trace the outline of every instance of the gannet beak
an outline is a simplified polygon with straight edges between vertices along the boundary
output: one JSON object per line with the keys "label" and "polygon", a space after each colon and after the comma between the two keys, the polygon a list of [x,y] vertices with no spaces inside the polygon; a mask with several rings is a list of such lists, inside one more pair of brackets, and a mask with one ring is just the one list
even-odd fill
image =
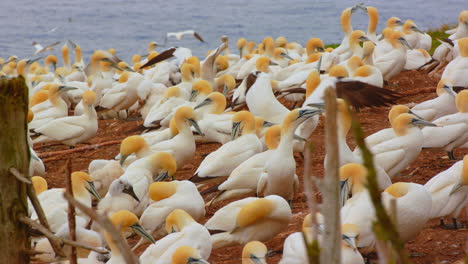
{"label": "gannet beak", "polygon": [[198,91],[194,90],[192,90],[191,93],[189,100],[190,101],[191,101],[198,95]]}
{"label": "gannet beak", "polygon": [[188,119],[188,120],[198,133],[202,136],[204,136],[204,134],[201,130],[199,125],[198,124],[196,120],[192,119]]}
{"label": "gannet beak", "polygon": [[169,176],[168,172],[166,171],[164,172],[162,172],[157,175],[154,180],[155,182],[160,181],[162,181],[168,178]]}
{"label": "gannet beak", "polygon": [[459,181],[452,189],[449,194],[449,196],[453,194],[458,191],[462,186],[463,188],[463,186]]}
{"label": "gannet beak", "polygon": [[153,237],[149,234],[148,233],[140,224],[137,223],[131,226],[131,227],[134,232],[138,235],[146,239],[152,243],[154,244],[156,242]]}
{"label": "gannet beak", "polygon": [[75,50],[77,46],[73,41],[69,40],[68,41],[73,50]]}
{"label": "gannet beak", "polygon": [[205,100],[196,106],[195,107],[194,109],[197,109],[210,104],[212,103],[212,99],[210,98],[206,98]]}
{"label": "gannet beak", "polygon": [[122,155],[120,161],[120,165],[122,166],[127,158],[128,158],[129,155]]}
{"label": "gannet beak", "polygon": [[314,107],[320,109],[325,109],[325,104],[323,103],[309,103],[311,104],[307,104],[307,106]]}
{"label": "gannet beak", "polygon": [[65,92],[71,90],[76,90],[79,88],[68,86],[59,86],[59,92]]}
{"label": "gannet beak", "polygon": [[210,263],[205,260],[203,259],[198,259],[192,258],[190,257],[187,262],[187,264],[208,264]]}
{"label": "gannet beak", "polygon": [[91,181],[89,181],[88,184],[89,188],[86,188],[91,194],[99,200],[101,200],[102,199],[98,192],[97,191],[93,182]]}
{"label": "gannet beak", "polygon": [[232,136],[232,140],[236,139],[240,131],[241,123],[239,122],[233,122],[232,126],[232,130],[231,134]]}
{"label": "gannet beak", "polygon": [[370,41],[370,39],[366,36],[361,36],[359,39],[361,42]]}
{"label": "gannet beak", "polygon": [[299,141],[304,141],[302,142],[308,141],[306,139],[295,134],[294,134],[293,138]]}
{"label": "gannet beak", "polygon": [[349,194],[348,181],[349,180],[344,180],[346,181],[340,181],[340,195],[341,207],[343,207],[347,200]]}
{"label": "gannet beak", "polygon": [[229,93],[229,89],[227,85],[224,85],[223,92],[222,91],[223,95],[227,96],[226,95]]}
{"label": "gannet beak", "polygon": [[44,57],[40,57],[33,59],[29,59],[26,63],[27,67],[28,66],[37,61],[42,59]]}
{"label": "gannet beak", "polygon": [[276,62],[270,61],[269,64],[271,66],[277,66],[278,64]]}
{"label": "gannet beak", "polygon": [[423,120],[425,119],[416,114],[411,110],[409,110],[408,113],[413,115],[422,120]]}
{"label": "gannet beak", "polygon": [[260,258],[254,255],[255,254],[250,254],[250,256],[249,257],[254,264],[265,264],[265,262],[263,258]]}
{"label": "gannet beak", "polygon": [[401,21],[399,20],[395,22],[395,24],[401,26],[405,24]]}
{"label": "gannet beak", "polygon": [[289,55],[285,53],[281,53],[280,56],[286,58],[290,60],[295,60],[289,56]]}
{"label": "gannet beak", "polygon": [[420,30],[420,29],[415,26],[412,26],[411,29],[416,32],[423,34],[424,34],[424,32]]}
{"label": "gannet beak", "polygon": [[357,247],[356,242],[356,238],[354,237],[348,237],[348,236],[343,234],[342,237],[342,239],[354,249],[358,248]]}
{"label": "gannet beak", "polygon": [[317,52],[325,52],[325,49],[322,47],[318,47],[316,48]]}
{"label": "gannet beak", "polygon": [[133,69],[128,66],[126,66],[125,65],[124,70],[132,72],[135,72]]}
{"label": "gannet beak", "polygon": [[378,41],[380,41],[384,39],[384,35],[382,33],[381,35],[378,39]]}
{"label": "gannet beak", "polygon": [[436,127],[437,125],[435,124],[421,119],[413,118],[411,122],[412,123],[419,126],[431,126]]}
{"label": "gannet beak", "polygon": [[322,109],[304,109],[299,111],[299,117],[297,118],[309,118],[315,115],[317,115],[323,112]]}
{"label": "gannet beak", "polygon": [[273,123],[266,121],[264,121],[262,125],[264,127],[270,127],[274,125]]}
{"label": "gannet beak", "polygon": [[135,193],[133,188],[130,184],[129,186],[124,188],[122,192],[127,194],[134,198],[137,202],[141,202],[140,201],[138,197]]}
{"label": "gannet beak", "polygon": [[454,91],[452,86],[446,85],[444,83],[443,89],[444,89],[451,95],[455,97],[457,96],[457,93]]}
{"label": "gannet beak", "polygon": [[410,44],[409,44],[405,38],[401,37],[400,39],[399,37],[399,41],[404,45],[410,49],[413,49]]}

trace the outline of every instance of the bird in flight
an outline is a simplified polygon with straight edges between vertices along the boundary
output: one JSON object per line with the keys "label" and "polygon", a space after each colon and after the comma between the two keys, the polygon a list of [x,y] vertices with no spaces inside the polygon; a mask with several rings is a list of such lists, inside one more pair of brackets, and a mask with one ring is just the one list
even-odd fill
{"label": "bird in flight", "polygon": [[53,50],[55,46],[56,46],[61,43],[60,42],[56,42],[49,45],[45,47],[44,47],[40,44],[34,41],[32,44],[35,47],[36,51],[35,50],[34,55],[36,55],[40,53],[47,52],[45,51]]}
{"label": "bird in flight", "polygon": [[204,42],[204,40],[198,33],[193,30],[185,30],[187,31],[173,32],[168,32],[166,35],[166,39],[165,43],[167,40],[167,38],[174,37],[178,40],[180,40],[186,35],[191,35],[198,39],[200,42]]}

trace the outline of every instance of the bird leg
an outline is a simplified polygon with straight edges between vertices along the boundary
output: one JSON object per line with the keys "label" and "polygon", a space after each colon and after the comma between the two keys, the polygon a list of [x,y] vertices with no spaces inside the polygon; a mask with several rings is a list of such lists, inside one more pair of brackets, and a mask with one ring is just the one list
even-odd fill
{"label": "bird leg", "polygon": [[452,218],[452,224],[448,224],[444,223],[444,220],[442,219],[440,219],[440,223],[441,227],[445,229],[456,230],[462,227],[461,225],[457,223],[457,219],[456,218]]}

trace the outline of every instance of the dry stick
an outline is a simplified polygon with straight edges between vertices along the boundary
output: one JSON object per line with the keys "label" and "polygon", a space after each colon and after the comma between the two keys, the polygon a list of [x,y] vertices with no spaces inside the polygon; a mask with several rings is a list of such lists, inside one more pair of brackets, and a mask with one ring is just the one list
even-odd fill
{"label": "dry stick", "polygon": [[339,264],[341,261],[341,232],[340,213],[339,184],[338,167],[339,155],[337,135],[337,112],[336,93],[334,89],[328,88],[325,92],[326,118],[325,128],[326,136],[325,142],[326,142],[327,163],[325,165],[325,175],[323,185],[321,190],[323,198],[322,209],[321,211],[324,217],[325,227],[322,244],[320,263],[333,264]]}
{"label": "dry stick", "polygon": [[123,238],[121,234],[106,216],[99,214],[92,209],[83,204],[75,199],[67,193],[65,193],[64,196],[66,200],[67,200],[76,207],[91,218],[91,219],[99,224],[109,235],[112,241],[111,242],[115,244],[118,248],[124,259],[127,264],[137,264],[137,259],[132,253],[127,241]]}
{"label": "dry stick", "polygon": [[[69,201],[68,204],[68,218],[69,232],[70,238],[72,241],[76,241],[76,227],[75,208]],[[73,197],[73,193],[71,177],[72,170],[71,167],[71,159],[69,158],[68,157],[67,161],[65,181],[66,181],[66,190],[67,194]],[[75,247],[71,247],[71,253],[69,257],[70,264],[77,264],[77,251]]]}
{"label": "dry stick", "polygon": [[51,152],[47,152],[39,153],[38,155],[40,159],[61,155],[65,155],[77,152],[89,150],[94,149],[105,146],[111,145],[120,144],[122,140],[112,140],[114,141],[110,141],[92,145],[77,148],[65,150]]}
{"label": "dry stick", "polygon": [[304,189],[307,199],[307,203],[311,216],[311,236],[312,240],[310,244],[307,240],[307,236],[308,235],[304,234],[304,240],[306,244],[308,256],[309,264],[320,264],[319,256],[320,258],[320,249],[318,241],[318,225],[316,215],[318,211],[318,207],[314,191],[312,177],[312,154],[311,156],[312,148],[312,143],[306,142],[304,152],[305,152],[304,159]]}
{"label": "dry stick", "polygon": [[61,238],[57,236],[50,231],[42,225],[31,219],[25,216],[21,216],[19,220],[23,223],[29,225],[29,226],[38,230],[46,237],[50,240],[60,243],[66,244],[75,247],[83,248],[84,249],[94,251],[101,254],[105,254],[109,252],[105,249],[92,247],[85,244],[67,239]]}
{"label": "dry stick", "polygon": [[367,186],[371,200],[375,209],[376,220],[373,224],[372,228],[378,240],[390,242],[394,251],[396,252],[398,259],[398,263],[404,264],[411,263],[404,247],[404,244],[400,238],[396,227],[387,213],[382,203],[381,196],[378,185],[375,166],[374,165],[373,156],[366,144],[364,138],[364,133],[358,120],[356,114],[352,112],[353,117],[352,122],[352,129],[355,139],[357,145],[362,152],[363,162],[368,171],[367,182]]}

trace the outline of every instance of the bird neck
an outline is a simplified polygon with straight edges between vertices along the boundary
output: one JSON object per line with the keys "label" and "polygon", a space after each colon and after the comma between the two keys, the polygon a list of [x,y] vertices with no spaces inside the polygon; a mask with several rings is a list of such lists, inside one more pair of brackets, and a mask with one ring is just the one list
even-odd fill
{"label": "bird neck", "polygon": [[[373,34],[375,34],[377,28],[378,20],[378,15],[377,10],[371,10],[373,11],[368,12],[369,18],[369,22],[367,32]],[[370,8],[371,7],[368,7],[368,11]]]}
{"label": "bird neck", "polygon": [[342,29],[342,30],[345,34],[347,36],[352,33],[351,16],[351,9],[349,8],[345,10],[344,10],[341,16],[340,21]]}

